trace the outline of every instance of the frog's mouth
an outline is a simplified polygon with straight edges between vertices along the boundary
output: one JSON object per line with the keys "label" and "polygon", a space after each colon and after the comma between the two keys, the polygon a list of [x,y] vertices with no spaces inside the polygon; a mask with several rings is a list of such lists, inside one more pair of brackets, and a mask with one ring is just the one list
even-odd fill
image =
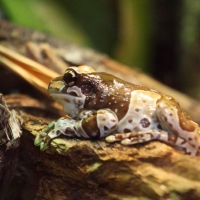
{"label": "frog's mouth", "polygon": [[86,97],[82,92],[80,88],[76,86],[71,86],[73,87],[69,87],[66,89],[54,90],[51,88],[49,88],[49,93],[51,97],[52,97],[60,103],[63,107],[65,113],[69,115],[73,118],[76,118],[78,115],[81,109],[85,108],[84,107]]}

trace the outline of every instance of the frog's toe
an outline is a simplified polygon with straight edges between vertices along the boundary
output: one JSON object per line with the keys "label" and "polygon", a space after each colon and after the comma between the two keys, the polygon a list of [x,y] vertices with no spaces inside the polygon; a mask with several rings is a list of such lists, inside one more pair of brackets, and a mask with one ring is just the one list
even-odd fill
{"label": "frog's toe", "polygon": [[132,143],[130,139],[127,138],[121,141],[122,146],[123,145],[128,145],[132,144]]}
{"label": "frog's toe", "polygon": [[123,139],[121,142],[122,145],[130,145],[138,143],[134,140],[133,140],[126,138],[127,139]]}
{"label": "frog's toe", "polygon": [[40,149],[41,151],[45,151],[48,147],[48,144],[43,142],[41,142],[40,145]]}
{"label": "frog's toe", "polygon": [[43,139],[40,135],[37,135],[34,141],[34,145],[37,146],[39,146],[41,143]]}
{"label": "frog's toe", "polygon": [[117,141],[114,135],[109,135],[111,136],[107,136],[105,139],[107,142],[111,143]]}
{"label": "frog's toe", "polygon": [[37,146],[39,146],[43,140],[47,137],[48,133],[44,131],[42,131],[42,133],[37,135],[34,141],[34,145]]}

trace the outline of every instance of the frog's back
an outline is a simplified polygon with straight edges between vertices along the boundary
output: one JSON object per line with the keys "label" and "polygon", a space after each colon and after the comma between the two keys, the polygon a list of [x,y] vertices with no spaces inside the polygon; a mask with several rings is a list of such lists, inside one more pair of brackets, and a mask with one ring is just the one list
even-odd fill
{"label": "frog's back", "polygon": [[[107,73],[103,72],[98,72],[89,74],[96,78],[95,83],[98,82],[99,85],[105,88],[111,89],[115,95],[122,95],[122,96],[127,93],[125,92],[130,92],[136,90],[152,91],[150,89],[143,86],[134,84],[123,80],[117,77]],[[99,80],[99,81],[96,80],[100,79]],[[155,91],[154,91],[152,92],[157,92]]]}
{"label": "frog's back", "polygon": [[93,104],[93,108],[97,109],[104,108],[108,108],[115,112],[121,122],[121,123],[125,123],[131,120],[137,123],[137,121],[145,118],[150,120],[150,119],[153,114],[155,110],[157,100],[162,96],[157,92],[144,87],[139,85],[132,84],[112,75],[105,73],[91,73],[91,74],[95,80],[94,83],[98,83],[98,87],[96,87],[96,92],[97,90],[98,97],[95,101],[95,105]]}

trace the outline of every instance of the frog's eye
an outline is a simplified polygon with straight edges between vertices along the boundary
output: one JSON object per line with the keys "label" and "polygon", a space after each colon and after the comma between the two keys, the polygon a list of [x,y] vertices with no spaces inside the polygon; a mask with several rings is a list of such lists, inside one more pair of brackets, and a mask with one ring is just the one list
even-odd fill
{"label": "frog's eye", "polygon": [[75,84],[78,77],[78,75],[76,71],[72,69],[69,69],[68,71],[67,69],[63,77],[63,82],[64,80],[65,84],[71,87],[72,86]]}

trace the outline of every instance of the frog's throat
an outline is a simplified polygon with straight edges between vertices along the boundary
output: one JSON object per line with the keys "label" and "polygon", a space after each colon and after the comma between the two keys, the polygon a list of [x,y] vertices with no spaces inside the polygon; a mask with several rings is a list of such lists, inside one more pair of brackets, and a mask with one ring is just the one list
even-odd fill
{"label": "frog's throat", "polygon": [[[86,97],[81,91],[81,89],[76,86],[75,86],[68,88],[66,93],[50,93],[50,97],[51,96],[59,102],[63,107],[65,113],[69,115],[73,118],[76,118],[78,115],[81,109],[85,108],[84,107]],[[72,93],[76,95],[69,94]]]}

